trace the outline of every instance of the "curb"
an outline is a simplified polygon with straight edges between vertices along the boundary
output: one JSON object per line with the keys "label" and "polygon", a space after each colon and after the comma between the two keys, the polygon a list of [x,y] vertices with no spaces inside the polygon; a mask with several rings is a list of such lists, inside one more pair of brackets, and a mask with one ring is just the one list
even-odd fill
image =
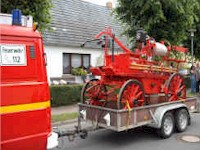
{"label": "curb", "polygon": [[78,118],[75,118],[75,119],[63,121],[56,122],[52,123],[52,126],[59,126],[66,125],[73,124],[78,122]]}

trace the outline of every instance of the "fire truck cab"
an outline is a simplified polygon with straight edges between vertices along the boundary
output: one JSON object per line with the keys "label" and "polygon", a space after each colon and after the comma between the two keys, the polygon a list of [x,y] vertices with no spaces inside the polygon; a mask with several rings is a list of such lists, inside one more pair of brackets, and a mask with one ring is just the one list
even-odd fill
{"label": "fire truck cab", "polygon": [[[0,86],[1,90],[1,101],[0,105],[1,123],[1,146],[2,150],[45,150],[49,147],[57,145],[55,133],[51,132],[51,121],[50,98],[49,88],[47,80],[46,67],[46,62],[42,38],[40,33],[33,27],[22,26],[21,12],[18,10],[13,10],[12,24],[0,24],[1,33],[0,48],[0,56],[1,78],[1,82]],[[54,143],[50,140],[54,137]]]}

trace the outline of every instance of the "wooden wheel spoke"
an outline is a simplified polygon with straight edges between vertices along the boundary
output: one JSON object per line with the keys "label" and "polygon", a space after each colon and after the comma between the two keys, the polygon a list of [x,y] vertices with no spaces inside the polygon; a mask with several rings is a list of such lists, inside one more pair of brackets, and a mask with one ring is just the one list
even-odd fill
{"label": "wooden wheel spoke", "polygon": [[143,99],[139,99],[138,102],[144,102],[144,100]]}
{"label": "wooden wheel spoke", "polygon": [[134,87],[134,93],[132,94],[136,95],[137,91],[138,93],[139,88],[138,84],[135,89]]}
{"label": "wooden wheel spoke", "polygon": [[86,87],[86,92],[90,91],[95,89],[95,86],[91,86],[87,88]]}
{"label": "wooden wheel spoke", "polygon": [[169,99],[169,101],[172,101],[175,97],[175,95],[172,95]]}
{"label": "wooden wheel spoke", "polygon": [[92,95],[89,93],[85,93],[84,97],[90,97]]}
{"label": "wooden wheel spoke", "polygon": [[178,92],[181,92],[185,87],[183,84],[178,90]]}
{"label": "wooden wheel spoke", "polygon": [[137,99],[143,94],[141,90],[138,94],[137,92],[137,95],[134,97]]}

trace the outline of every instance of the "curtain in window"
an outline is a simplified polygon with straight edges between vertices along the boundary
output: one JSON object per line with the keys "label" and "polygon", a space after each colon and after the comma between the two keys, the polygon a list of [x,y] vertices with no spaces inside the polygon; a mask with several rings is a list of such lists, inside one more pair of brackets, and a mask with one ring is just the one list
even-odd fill
{"label": "curtain in window", "polygon": [[76,68],[81,67],[81,55],[79,54],[72,54],[71,57],[71,62],[72,68]]}
{"label": "curtain in window", "polygon": [[70,72],[70,58],[69,54],[63,54],[63,73],[65,74],[69,74]]}
{"label": "curtain in window", "polygon": [[89,68],[90,64],[90,55],[83,55],[83,67],[85,68]]}

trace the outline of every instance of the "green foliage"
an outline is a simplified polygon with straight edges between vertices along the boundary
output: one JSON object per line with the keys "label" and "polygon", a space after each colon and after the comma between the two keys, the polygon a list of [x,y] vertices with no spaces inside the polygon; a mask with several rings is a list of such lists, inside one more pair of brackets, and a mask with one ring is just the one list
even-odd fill
{"label": "green foliage", "polygon": [[199,16],[197,12],[200,12],[200,1],[198,0],[142,0],[118,0],[119,4],[114,11],[117,15],[117,17],[121,22],[126,24],[127,28],[125,30],[125,34],[129,37],[131,42],[134,42],[135,38],[136,29],[140,28],[144,28],[150,36],[154,37],[157,41],[164,40],[168,40],[172,44],[178,45],[182,43],[182,41],[188,38],[187,32],[194,24],[194,23],[198,22]]}
{"label": "green foliage", "polygon": [[81,90],[83,85],[75,84],[77,85],[54,85],[50,87],[51,95],[51,104],[53,107],[56,106],[60,106],[74,104],[80,102]]}
{"label": "green foliage", "polygon": [[[200,41],[199,43],[200,39],[200,21],[195,24],[197,30],[196,31],[194,34],[194,56],[195,58],[200,60]],[[191,41],[190,34],[188,31],[188,36],[189,38],[184,41],[184,45],[189,49],[190,55],[191,53]],[[200,12],[199,15],[200,17]]]}
{"label": "green foliage", "polygon": [[156,56],[156,54],[153,58],[154,61],[160,62],[162,59],[160,56]]}
{"label": "green foliage", "polygon": [[87,71],[82,68],[73,68],[71,74],[74,75],[79,76],[83,75],[87,75]]}
{"label": "green foliage", "polygon": [[49,24],[51,19],[50,10],[52,6],[51,0],[2,0],[1,3],[1,12],[4,13],[8,13],[10,14],[13,9],[17,9],[16,8],[21,10],[23,15],[29,15],[33,16],[34,21],[38,23],[39,27],[38,29],[41,31],[45,31],[43,30],[48,27]]}

